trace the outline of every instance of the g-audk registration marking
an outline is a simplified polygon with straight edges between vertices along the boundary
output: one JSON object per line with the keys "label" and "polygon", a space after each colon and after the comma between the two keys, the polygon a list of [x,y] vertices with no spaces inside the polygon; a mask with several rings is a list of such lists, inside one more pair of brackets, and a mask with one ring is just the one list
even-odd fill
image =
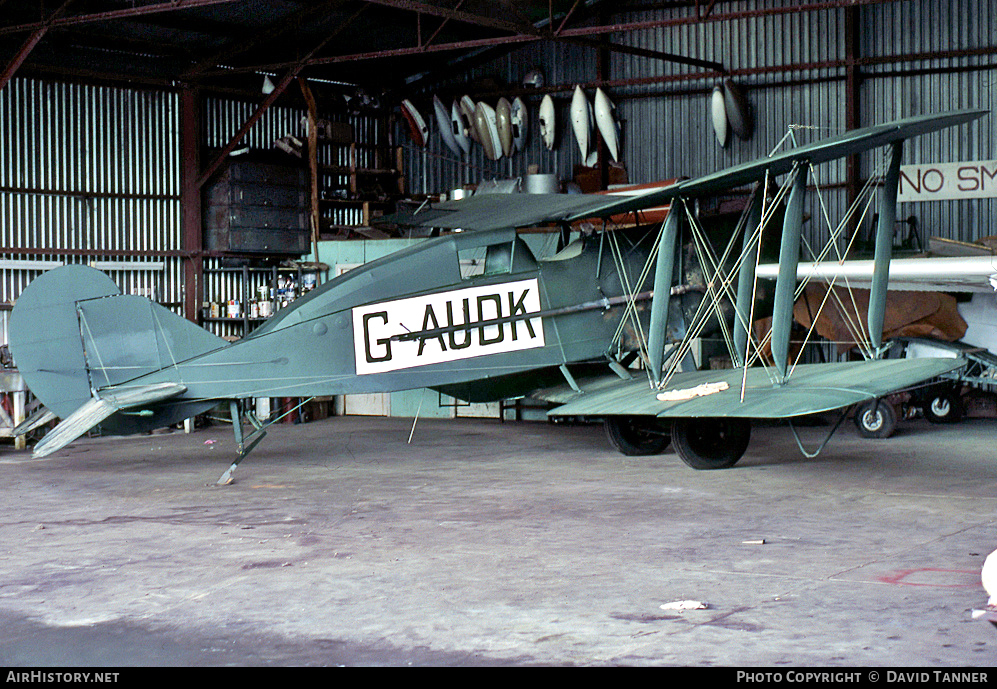
{"label": "g-audk registration marking", "polygon": [[[538,280],[533,279],[468,288],[357,307],[352,309],[356,371],[358,375],[373,374],[488,355],[543,347],[545,343],[541,318],[525,318],[525,315],[541,311]],[[494,323],[504,318],[509,322]]]}

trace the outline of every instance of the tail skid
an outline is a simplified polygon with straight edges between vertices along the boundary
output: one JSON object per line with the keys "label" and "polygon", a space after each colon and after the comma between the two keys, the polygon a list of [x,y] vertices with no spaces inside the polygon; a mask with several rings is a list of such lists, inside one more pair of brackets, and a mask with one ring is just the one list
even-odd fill
{"label": "tail skid", "polygon": [[[267,434],[266,429],[286,416],[298,410],[314,398],[309,398],[302,401],[297,405],[276,418],[264,424],[253,414],[242,414],[238,400],[230,400],[230,414],[233,421],[234,434],[237,446],[237,457],[230,466],[217,481],[215,485],[228,485],[234,482],[233,475],[236,468]],[[254,429],[248,436],[243,436],[242,419],[243,415],[247,418]]]}
{"label": "tail skid", "polygon": [[14,437],[24,435],[37,428],[56,419],[57,418],[55,414],[43,406],[39,406],[26,420],[16,426],[13,430]]}
{"label": "tail skid", "polygon": [[242,460],[247,456],[266,435],[266,425],[260,423],[254,414],[247,414],[246,416],[254,427],[254,431],[248,436],[243,436],[242,416],[238,400],[230,400],[230,410],[237,447],[238,454],[236,459],[217,481],[215,485],[228,485],[234,482],[233,473]]}

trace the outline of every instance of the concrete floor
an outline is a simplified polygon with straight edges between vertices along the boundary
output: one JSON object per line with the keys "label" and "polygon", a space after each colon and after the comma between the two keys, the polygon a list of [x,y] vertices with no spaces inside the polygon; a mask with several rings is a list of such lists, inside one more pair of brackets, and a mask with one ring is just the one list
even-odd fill
{"label": "concrete floor", "polygon": [[[0,448],[3,499],[0,511],[0,666],[391,665],[503,665],[896,666],[980,667],[997,665],[997,629],[970,616],[987,601],[978,577],[984,557],[997,547],[997,426],[993,420],[970,420],[949,428],[907,421],[890,441],[861,440],[850,424],[841,428],[820,458],[806,459],[785,427],[757,428],[746,456],[734,470],[697,473],[671,453],[645,459],[625,458],[610,449],[600,427],[469,420],[419,422],[409,445],[410,419],[340,417],[303,425],[278,425],[236,473],[234,486],[212,487],[234,454],[230,427],[140,437],[81,440],[52,458],[32,462],[9,447]],[[676,612],[659,606],[684,599],[703,602],[706,609]],[[804,428],[806,445],[816,447],[829,428]]]}

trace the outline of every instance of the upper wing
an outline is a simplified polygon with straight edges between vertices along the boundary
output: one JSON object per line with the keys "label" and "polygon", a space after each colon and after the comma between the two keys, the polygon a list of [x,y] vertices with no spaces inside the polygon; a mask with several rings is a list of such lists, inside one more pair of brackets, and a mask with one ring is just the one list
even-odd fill
{"label": "upper wing", "polygon": [[406,217],[389,216],[381,220],[410,226],[455,229],[489,230],[530,226],[538,223],[568,221],[582,217],[594,217],[596,210],[607,204],[607,196],[594,194],[487,194],[435,205],[431,209],[419,211]]}
{"label": "upper wing", "polygon": [[392,216],[383,220],[418,227],[484,230],[527,226],[549,222],[567,222],[595,217],[606,217],[663,205],[678,197],[706,196],[758,181],[766,174],[779,175],[788,172],[799,162],[818,164],[898,141],[972,121],[988,114],[988,110],[971,110],[913,117],[886,124],[854,130],[695,179],[629,196],[615,196],[603,194],[489,194],[444,203],[404,216]]}
{"label": "upper wing", "polygon": [[[889,270],[889,288],[897,290],[964,292],[993,292],[997,287],[997,256],[964,256],[953,257],[892,259]],[[799,263],[797,270],[797,280],[809,279],[824,282],[835,281],[837,285],[865,288],[870,285],[875,261],[869,260],[848,260],[843,262],[827,261],[816,263]],[[756,277],[773,279],[778,276],[779,264],[761,264],[756,271]]]}

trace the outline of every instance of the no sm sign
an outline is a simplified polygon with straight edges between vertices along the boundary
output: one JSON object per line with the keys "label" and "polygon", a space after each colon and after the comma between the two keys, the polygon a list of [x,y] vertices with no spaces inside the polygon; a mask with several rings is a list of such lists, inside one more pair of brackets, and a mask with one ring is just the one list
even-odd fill
{"label": "no sm sign", "polygon": [[898,201],[924,201],[997,197],[997,159],[988,161],[947,163],[901,166]]}

